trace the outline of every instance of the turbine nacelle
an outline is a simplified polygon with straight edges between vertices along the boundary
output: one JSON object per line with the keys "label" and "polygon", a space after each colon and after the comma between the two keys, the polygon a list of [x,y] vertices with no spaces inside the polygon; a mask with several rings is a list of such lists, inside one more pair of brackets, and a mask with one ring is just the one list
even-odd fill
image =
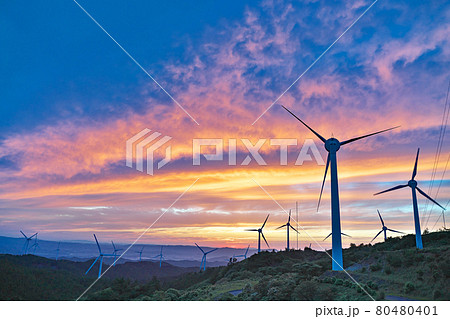
{"label": "turbine nacelle", "polygon": [[414,180],[410,180],[409,182],[408,180],[408,186],[412,188],[416,188],[418,183],[416,183],[418,182]]}
{"label": "turbine nacelle", "polygon": [[336,152],[340,149],[341,143],[335,138],[330,138],[326,140],[324,144],[325,148],[328,152]]}

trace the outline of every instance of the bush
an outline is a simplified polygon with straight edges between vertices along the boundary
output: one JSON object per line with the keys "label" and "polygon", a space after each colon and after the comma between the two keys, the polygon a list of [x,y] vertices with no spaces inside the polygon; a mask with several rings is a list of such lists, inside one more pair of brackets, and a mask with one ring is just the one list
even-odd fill
{"label": "bush", "polygon": [[373,272],[381,270],[382,266],[378,263],[376,264],[374,264],[370,266],[370,270]]}
{"label": "bush", "polygon": [[409,293],[413,291],[415,288],[414,284],[410,282],[406,282],[404,288],[405,293]]}
{"label": "bush", "polygon": [[402,263],[402,261],[401,256],[400,256],[393,254],[389,254],[387,257],[387,261],[389,264],[391,266],[395,268],[401,267]]}
{"label": "bush", "polygon": [[392,273],[392,268],[389,266],[385,266],[384,271],[385,273],[389,275],[390,274]]}

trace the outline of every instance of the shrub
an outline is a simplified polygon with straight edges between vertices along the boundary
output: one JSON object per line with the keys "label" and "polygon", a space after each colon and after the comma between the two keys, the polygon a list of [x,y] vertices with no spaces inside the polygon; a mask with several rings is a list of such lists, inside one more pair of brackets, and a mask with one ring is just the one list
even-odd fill
{"label": "shrub", "polygon": [[392,273],[392,268],[389,266],[385,266],[384,271],[385,273],[389,275],[390,274]]}
{"label": "shrub", "polygon": [[413,291],[415,288],[414,284],[410,282],[406,282],[404,286],[404,289],[405,293],[409,293]]}
{"label": "shrub", "polygon": [[387,261],[391,267],[397,268],[401,266],[402,265],[402,261],[401,256],[395,255],[396,254],[391,254],[387,256]]}
{"label": "shrub", "polygon": [[373,272],[381,270],[382,266],[378,263],[376,264],[374,264],[370,266],[370,270]]}

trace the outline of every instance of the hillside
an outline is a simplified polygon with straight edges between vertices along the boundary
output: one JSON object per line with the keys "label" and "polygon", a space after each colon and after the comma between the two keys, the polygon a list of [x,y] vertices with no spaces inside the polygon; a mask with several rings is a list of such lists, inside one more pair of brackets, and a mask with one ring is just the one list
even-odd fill
{"label": "hillside", "polygon": [[[84,297],[88,300],[371,300],[363,289],[376,299],[396,300],[402,298],[417,300],[450,300],[449,284],[450,270],[450,231],[425,234],[423,238],[425,249],[419,251],[415,249],[415,239],[413,235],[408,235],[401,238],[389,238],[387,242],[373,245],[353,245],[344,251],[345,270],[362,286],[357,285],[345,272],[332,272],[330,258],[323,252],[315,251],[307,248],[303,251],[263,252],[240,262],[226,266],[207,268],[205,272],[198,272],[198,268],[182,268],[164,263],[160,270],[158,263],[148,262],[128,262],[112,268]],[[94,267],[87,277],[83,274],[91,262],[56,261],[31,255],[24,256],[0,255],[0,300],[70,300],[76,298],[95,280],[98,268]]]}
{"label": "hillside", "polygon": [[423,240],[426,248],[420,251],[415,249],[415,236],[409,235],[399,238],[389,238],[387,242],[373,245],[353,245],[344,251],[345,269],[361,286],[352,281],[348,275],[343,272],[330,271],[331,265],[330,259],[325,253],[311,250],[282,252],[275,253],[265,252],[255,255],[241,262],[222,267],[210,268],[202,273],[185,274],[172,281],[164,283],[160,289],[146,290],[139,284],[121,283],[120,292],[110,288],[89,294],[86,299],[100,300],[104,299],[139,300],[371,300],[363,289],[377,300],[398,300],[402,299],[425,300],[450,300],[449,284],[450,270],[450,231],[425,234]]}

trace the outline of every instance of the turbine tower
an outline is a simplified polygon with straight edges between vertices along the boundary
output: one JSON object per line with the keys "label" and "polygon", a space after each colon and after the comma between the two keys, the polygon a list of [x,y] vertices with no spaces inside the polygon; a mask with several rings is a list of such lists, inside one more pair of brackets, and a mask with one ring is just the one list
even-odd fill
{"label": "turbine tower", "polygon": [[85,274],[87,274],[99,259],[99,267],[98,278],[100,278],[102,273],[102,269],[103,259],[105,257],[115,257],[115,255],[113,254],[103,254],[100,247],[99,243],[95,234],[93,234],[94,237],[99,251],[99,255],[98,256],[94,261]]}
{"label": "turbine tower", "polygon": [[163,249],[163,246],[161,246],[160,254],[157,255],[152,258],[157,258],[158,256],[160,260],[159,262],[159,266],[161,269],[162,261],[164,258],[162,253]]}
{"label": "turbine tower", "polygon": [[250,245],[249,244],[244,254],[240,255],[232,256],[235,257],[243,257],[245,259],[247,258],[247,254],[249,250]]}
{"label": "turbine tower", "polygon": [[24,236],[25,240],[22,251],[22,255],[26,255],[28,252],[29,245],[33,237],[37,236],[38,233],[37,232],[31,236],[30,237],[26,236],[22,230],[20,230],[20,233]]}
{"label": "turbine tower", "polygon": [[399,189],[404,188],[409,186],[412,192],[413,210],[415,226],[416,242],[416,247],[419,249],[423,249],[422,237],[421,233],[420,224],[416,190],[422,195],[440,207],[445,210],[445,208],[438,203],[423,191],[417,186],[417,182],[415,179],[417,172],[417,167],[420,148],[418,148],[416,158],[412,175],[411,180],[409,180],[407,184],[395,186],[395,187],[374,194],[374,196],[377,195]]}
{"label": "turbine tower", "polygon": [[275,229],[280,229],[284,227],[286,227],[287,231],[287,251],[289,251],[290,247],[290,235],[289,237],[290,228],[296,232],[298,233],[298,231],[290,224],[291,214],[291,209],[289,212],[289,215],[287,223]]}
{"label": "turbine tower", "polygon": [[111,265],[115,266],[115,262],[117,257],[117,252],[121,251],[123,249],[117,249],[113,241],[111,239],[111,241],[113,248],[113,256],[114,254],[113,264]]}
{"label": "turbine tower", "polygon": [[383,231],[384,233],[384,241],[388,240],[387,239],[387,230],[398,233],[405,234],[405,233],[395,230],[387,228],[385,225],[385,224],[379,211],[380,210],[377,210],[382,226],[382,228],[378,234],[371,240],[371,242],[377,238]]}
{"label": "turbine tower", "polygon": [[328,169],[330,165],[331,185],[331,212],[332,234],[332,269],[339,271],[343,270],[342,243],[341,233],[340,212],[337,165],[337,153],[342,146],[367,137],[394,129],[395,127],[354,138],[341,142],[334,137],[326,139],[315,131],[289,110],[282,105],[281,106],[305,126],[324,143],[325,148],[328,153],[324,177],[318,203],[317,211],[319,208],[320,202],[326,177]]}
{"label": "turbine tower", "polygon": [[145,246],[142,246],[140,251],[136,251],[139,255],[139,260],[141,263],[142,259],[142,254]]}
{"label": "turbine tower", "polygon": [[38,238],[37,233],[35,237],[34,243],[31,248],[35,248],[33,250],[33,254],[37,253],[36,252],[36,249],[39,248]]}
{"label": "turbine tower", "polygon": [[208,254],[214,251],[218,250],[218,248],[213,249],[207,252],[206,252],[199,246],[195,243],[196,246],[200,249],[203,254],[202,261],[201,260],[200,270],[202,270],[202,266],[204,271],[206,268],[206,258],[207,254]]}
{"label": "turbine tower", "polygon": [[270,214],[268,214],[261,228],[257,229],[246,229],[246,231],[257,231],[258,233],[258,253],[260,252],[261,244],[261,236],[262,236],[268,248],[270,248],[270,247],[263,233],[263,229],[268,219]]}

